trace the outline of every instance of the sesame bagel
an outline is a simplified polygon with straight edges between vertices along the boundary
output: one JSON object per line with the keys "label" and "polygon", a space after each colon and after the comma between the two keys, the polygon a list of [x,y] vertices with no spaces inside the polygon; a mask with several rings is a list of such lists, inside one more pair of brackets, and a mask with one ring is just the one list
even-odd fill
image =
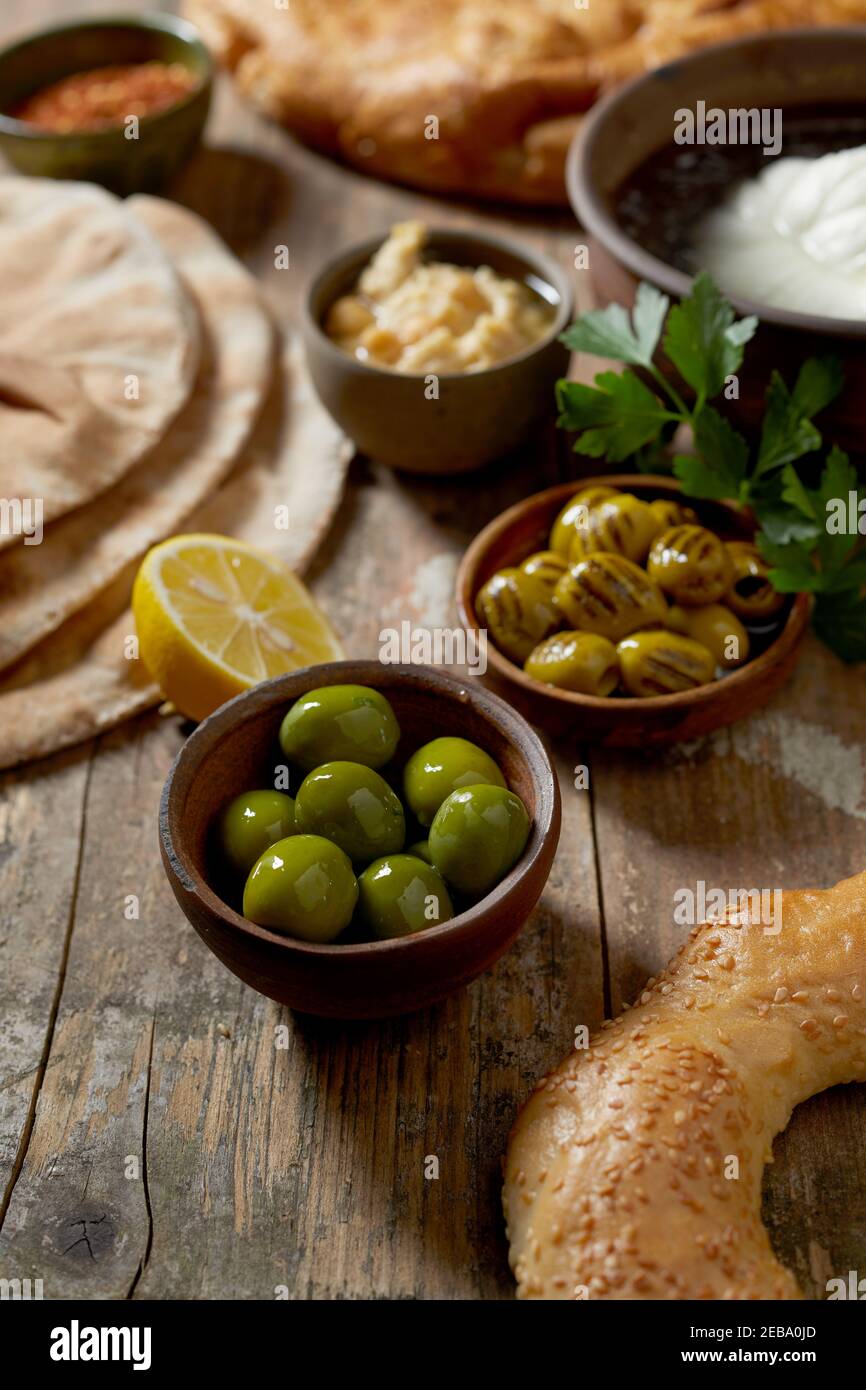
{"label": "sesame bagel", "polygon": [[509,1141],[505,1170],[504,1206],[518,1295],[527,1298],[672,1299],[795,1299],[802,1296],[792,1275],[777,1261],[761,1219],[761,1180],[773,1140],[800,1101],[832,1085],[866,1079],[866,872],[826,891],[785,891],[772,925],[762,925],[759,911],[743,907],[695,929],[666,970],[649,982],[637,1001],[540,1083],[519,1115]]}

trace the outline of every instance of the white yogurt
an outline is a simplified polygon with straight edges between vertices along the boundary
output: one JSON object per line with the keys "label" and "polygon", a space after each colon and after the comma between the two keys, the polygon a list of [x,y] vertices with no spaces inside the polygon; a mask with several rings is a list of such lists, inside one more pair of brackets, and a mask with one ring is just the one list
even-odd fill
{"label": "white yogurt", "polygon": [[737,186],[729,198],[699,224],[693,243],[697,266],[707,269],[725,292],[776,307],[813,314],[850,319],[866,319],[866,150],[865,146],[816,158],[786,157],[775,161],[758,176]]}

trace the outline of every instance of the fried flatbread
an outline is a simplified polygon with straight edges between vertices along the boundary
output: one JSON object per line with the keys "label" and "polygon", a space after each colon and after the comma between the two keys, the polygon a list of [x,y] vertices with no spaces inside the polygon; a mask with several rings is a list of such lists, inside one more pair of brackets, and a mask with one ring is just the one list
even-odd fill
{"label": "fried flatbread", "polygon": [[[199,342],[197,315],[168,257],[149,230],[118,199],[93,185],[6,176],[0,184],[0,498],[40,500],[44,525],[99,495],[119,479],[161,437],[190,394],[197,365]],[[2,528],[0,547],[20,540],[8,525]]]}
{"label": "fried flatbread", "polygon": [[164,437],[122,480],[85,507],[81,507],[48,527],[41,546],[17,545],[0,554],[0,670],[9,667],[109,585],[130,561],[141,557],[150,546],[179,528],[192,509],[215,492],[230,470],[266,397],[274,366],[275,333],[255,281],[210,228],[195,214],[169,201],[141,195],[131,198],[127,205],[168,254],[202,317],[202,353],[193,394]]}
{"label": "fried flatbread", "polygon": [[866,0],[584,0],[290,0],[184,0],[184,8],[220,60],[234,72],[240,90],[262,110],[309,142],[375,175],[436,191],[543,204],[565,204],[564,158],[581,118],[601,93],[618,81],[698,48],[743,34],[808,24],[841,24],[866,20]]}

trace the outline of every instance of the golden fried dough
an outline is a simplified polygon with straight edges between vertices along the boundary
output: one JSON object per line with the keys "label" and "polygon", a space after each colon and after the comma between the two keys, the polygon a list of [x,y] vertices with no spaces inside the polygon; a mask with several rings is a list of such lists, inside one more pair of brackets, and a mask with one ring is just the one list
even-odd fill
{"label": "golden fried dough", "polygon": [[220,60],[235,73],[240,90],[262,110],[312,144],[378,176],[437,191],[544,204],[564,204],[563,159],[581,118],[600,94],[620,80],[699,47],[765,29],[866,20],[866,0],[636,0],[592,0],[582,9],[572,0],[331,0],[185,0],[184,7]]}

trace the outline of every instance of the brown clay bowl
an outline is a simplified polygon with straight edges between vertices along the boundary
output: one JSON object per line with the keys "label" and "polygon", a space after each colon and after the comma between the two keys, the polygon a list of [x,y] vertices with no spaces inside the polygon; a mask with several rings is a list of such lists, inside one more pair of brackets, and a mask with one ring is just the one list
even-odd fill
{"label": "brown clay bowl", "polygon": [[522,244],[480,232],[431,228],[424,257],[465,266],[487,265],[501,275],[530,284],[556,309],[548,335],[518,356],[488,369],[459,373],[438,373],[438,399],[430,399],[424,375],[405,375],[355,360],[330,340],[321,326],[331,304],[354,287],[360,274],[384,239],[381,235],[338,255],[321,270],[309,289],[303,311],[302,332],[311,375],[320,400],[362,453],[396,469],[421,474],[455,474],[472,470],[519,447],[542,416],[552,413],[556,381],[566,373],[570,355],[558,337],[573,319],[574,303],[570,275],[553,261]]}
{"label": "brown clay bowl", "polygon": [[[608,746],[639,747],[665,744],[706,734],[746,716],[764,705],[790,676],[809,620],[810,604],[806,594],[794,597],[776,638],[741,667],[712,684],[685,692],[649,698],[595,697],[555,689],[536,682],[488,643],[489,668],[508,685],[509,696],[525,716],[557,736],[566,734]],[[603,483],[647,499],[682,496],[679,483],[658,475],[610,475],[561,484],[533,496],[506,510],[478,534],[465,553],[457,578],[457,606],[465,628],[481,630],[474,604],[476,593],[497,569],[518,564],[535,551],[545,549],[552,524],[565,502],[580,488]],[[755,528],[746,514],[727,503],[687,499],[703,523],[728,540],[752,538]]]}
{"label": "brown clay bowl", "polygon": [[[672,143],[675,112],[704,100],[707,108],[781,108],[783,137],[785,116],[799,107],[866,107],[866,24],[847,27],[797,30],[744,37],[688,55],[629,82],[596,105],[569,150],[565,177],[572,208],[591,241],[589,260],[594,287],[601,303],[618,302],[631,308],[639,281],[651,282],[675,300],[688,293],[691,276],[652,253],[627,234],[615,217],[615,193],[654,154]],[[835,353],[841,359],[847,383],[843,392],[818,418],[824,438],[862,457],[866,427],[866,322],[810,315],[731,297],[740,314],[757,314],[761,322],[739,373],[740,399],[726,402],[726,409],[741,429],[753,430],[763,417],[765,390],[772,370],[777,368],[791,385],[804,359],[816,353]]]}
{"label": "brown clay bowl", "polygon": [[[550,871],[560,832],[560,799],[557,779],[540,738],[510,706],[471,680],[464,682],[424,667],[387,666],[375,661],[346,661],[311,667],[261,684],[222,706],[198,727],[179,752],[165,784],[160,811],[160,840],[164,866],[179,906],[204,942],[234,974],[261,993],[304,1013],[341,1018],[381,1017],[417,1010],[443,998],[485,971],[512,944],[542,893]],[[498,762],[509,786],[522,798],[533,821],[522,859],[490,894],[446,923],[409,937],[380,942],[320,945],[299,941],[250,922],[229,906],[210,885],[209,832],[217,813],[232,797],[251,787],[273,785],[274,765],[284,761],[276,737],[287,708],[307,690],[336,683],[358,683],[377,687],[390,701],[403,731],[397,757],[401,764],[418,746],[438,735],[459,734],[479,744]]]}

